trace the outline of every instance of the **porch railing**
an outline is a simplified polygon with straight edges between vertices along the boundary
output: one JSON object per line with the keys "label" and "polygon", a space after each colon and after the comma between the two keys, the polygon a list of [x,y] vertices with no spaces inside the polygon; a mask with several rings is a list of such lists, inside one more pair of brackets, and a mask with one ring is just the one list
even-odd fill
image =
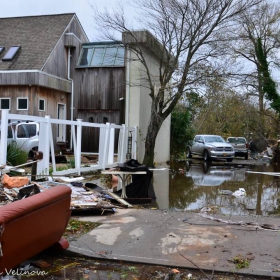
{"label": "porch railing", "polygon": [[[137,127],[128,127],[124,125],[117,125],[109,123],[103,124],[84,122],[80,119],[74,121],[57,119],[53,119],[49,116],[41,117],[26,115],[14,114],[10,114],[8,110],[1,110],[1,128],[0,151],[0,164],[2,165],[6,164],[7,152],[7,134],[9,121],[15,120],[30,121],[38,122],[40,126],[38,151],[43,152],[43,159],[37,163],[37,175],[43,177],[49,175],[50,161],[50,157],[52,163],[53,175],[64,175],[76,173],[79,175],[83,172],[94,170],[103,169],[114,166],[118,163],[123,162],[127,160],[127,153],[131,154],[131,158],[137,159]],[[57,170],[57,166],[55,160],[55,148],[52,130],[56,129],[57,125],[61,125],[70,126],[73,152],[74,153],[75,167],[60,171]],[[89,154],[87,155],[94,154],[86,151],[82,151],[81,142],[82,144],[82,132],[85,127],[99,128],[99,142],[98,153],[95,153],[97,157],[97,163],[93,164],[82,165],[81,159],[82,155]],[[117,151],[114,150],[115,137],[119,129],[118,138],[118,144]],[[128,145],[132,150],[128,151]],[[129,136],[132,141],[128,142]]]}

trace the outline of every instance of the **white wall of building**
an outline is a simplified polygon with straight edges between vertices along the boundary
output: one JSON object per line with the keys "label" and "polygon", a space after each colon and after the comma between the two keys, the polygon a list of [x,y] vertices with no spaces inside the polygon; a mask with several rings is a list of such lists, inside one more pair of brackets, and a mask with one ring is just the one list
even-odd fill
{"label": "white wall of building", "polygon": [[[136,56],[133,52],[128,50],[126,64],[127,77],[126,100],[126,125],[131,126],[138,126],[139,130],[138,143],[138,158],[139,162],[143,161],[145,150],[145,139],[150,118],[151,102],[153,101],[149,95],[150,91],[147,85],[147,82],[145,78],[146,72],[142,64],[138,61]],[[170,116],[164,122],[160,130],[156,140],[155,155],[154,163],[167,162],[170,158]],[[157,85],[158,62],[150,55],[146,53],[149,68],[152,74],[154,72],[155,87]]]}

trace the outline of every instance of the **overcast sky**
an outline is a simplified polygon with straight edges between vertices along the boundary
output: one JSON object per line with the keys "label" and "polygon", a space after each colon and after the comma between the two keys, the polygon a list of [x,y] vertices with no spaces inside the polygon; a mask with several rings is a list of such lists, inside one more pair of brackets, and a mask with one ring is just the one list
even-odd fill
{"label": "overcast sky", "polygon": [[0,12],[0,17],[16,17],[20,16],[41,15],[51,14],[70,13],[76,13],[90,41],[98,41],[96,28],[94,28],[93,17],[93,11],[89,3],[96,3],[102,9],[105,5],[109,8],[113,6],[115,1],[113,0],[0,0],[1,5]]}

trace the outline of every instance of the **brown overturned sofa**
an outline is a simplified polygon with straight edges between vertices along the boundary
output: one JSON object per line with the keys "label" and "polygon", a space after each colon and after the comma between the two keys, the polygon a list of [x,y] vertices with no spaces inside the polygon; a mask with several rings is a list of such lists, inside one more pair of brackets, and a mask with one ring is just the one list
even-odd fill
{"label": "brown overturned sofa", "polygon": [[[21,263],[25,261],[58,242],[63,245],[62,236],[69,221],[71,214],[70,206],[71,198],[71,188],[66,186],[55,186],[45,191],[23,199],[8,204],[0,208],[0,275],[16,267]],[[67,248],[69,244],[64,240],[67,244],[61,247]]]}

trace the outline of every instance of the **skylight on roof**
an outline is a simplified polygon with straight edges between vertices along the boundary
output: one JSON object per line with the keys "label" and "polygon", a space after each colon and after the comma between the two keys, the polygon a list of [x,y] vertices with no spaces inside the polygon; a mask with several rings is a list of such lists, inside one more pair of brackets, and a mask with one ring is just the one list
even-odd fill
{"label": "skylight on roof", "polygon": [[11,61],[17,53],[21,47],[22,46],[13,46],[9,48],[9,49],[2,59],[2,61]]}
{"label": "skylight on roof", "polygon": [[85,67],[105,67],[124,66],[124,46],[116,45],[85,45],[82,50],[78,66]]}
{"label": "skylight on roof", "polygon": [[0,46],[0,54],[4,51],[5,47],[4,46]]}

